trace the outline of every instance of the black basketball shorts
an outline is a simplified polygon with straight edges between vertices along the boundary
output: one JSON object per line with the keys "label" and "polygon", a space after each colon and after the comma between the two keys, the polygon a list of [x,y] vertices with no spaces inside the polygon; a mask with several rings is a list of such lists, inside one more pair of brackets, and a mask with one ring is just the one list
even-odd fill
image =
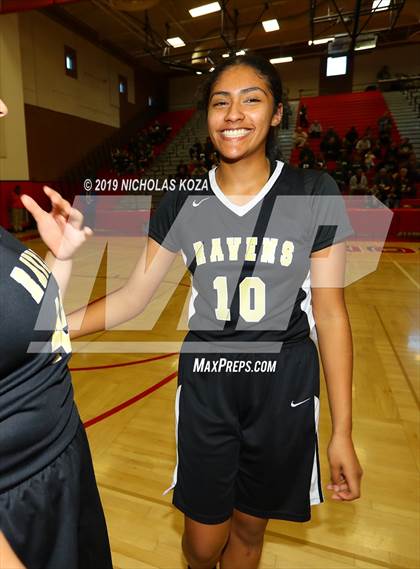
{"label": "black basketball shorts", "polygon": [[178,383],[175,407],[176,417],[177,459],[172,485],[165,493],[174,488],[173,504],[186,515],[196,521],[207,524],[218,524],[232,517],[233,509],[261,518],[274,518],[300,522],[308,521],[311,517],[311,506],[324,501],[321,485],[318,446],[319,392],[319,358],[315,343],[309,337],[295,343],[283,344],[280,353],[202,354],[181,352],[179,360]]}
{"label": "black basketball shorts", "polygon": [[87,439],[82,423],[72,441],[54,461],[38,473],[11,489],[0,494],[0,527],[15,552],[27,569],[113,569],[107,530],[103,511],[97,487]]}

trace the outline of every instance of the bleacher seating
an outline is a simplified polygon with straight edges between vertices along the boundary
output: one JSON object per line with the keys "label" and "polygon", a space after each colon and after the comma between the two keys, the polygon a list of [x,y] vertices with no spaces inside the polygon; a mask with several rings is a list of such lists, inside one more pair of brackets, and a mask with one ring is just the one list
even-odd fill
{"label": "bleacher seating", "polygon": [[[376,137],[377,133],[377,121],[385,112],[389,110],[382,94],[378,91],[369,91],[361,92],[313,97],[302,97],[300,104],[304,104],[307,108],[307,116],[309,124],[316,119],[321,123],[324,132],[331,127],[343,138],[348,130],[354,125],[361,136],[369,125]],[[308,138],[309,145],[316,156],[319,152],[320,139]],[[399,143],[401,139],[397,128],[393,120],[392,140]],[[295,148],[292,153],[291,163],[298,165],[300,148]],[[335,167],[335,162],[331,161],[327,165],[328,171],[333,171]]]}

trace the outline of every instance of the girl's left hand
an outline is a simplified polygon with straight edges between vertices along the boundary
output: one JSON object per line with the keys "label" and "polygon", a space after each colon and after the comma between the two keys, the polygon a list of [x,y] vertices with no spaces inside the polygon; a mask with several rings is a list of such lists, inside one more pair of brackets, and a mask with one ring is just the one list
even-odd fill
{"label": "girl's left hand", "polygon": [[331,482],[327,486],[328,490],[333,490],[332,499],[349,501],[357,499],[362,495],[360,489],[363,472],[354,448],[351,435],[340,435],[334,434],[331,438],[327,451],[328,459],[330,464]]}
{"label": "girl's left hand", "polygon": [[71,207],[70,203],[66,200],[56,191],[44,185],[44,191],[51,201],[52,207],[51,212],[45,212],[29,195],[22,195],[21,200],[26,209],[32,214],[37,224],[38,230],[42,239],[47,246],[57,259],[64,260],[70,259],[76,251],[93,233],[89,227],[83,227],[83,216],[81,212],[76,209]]}

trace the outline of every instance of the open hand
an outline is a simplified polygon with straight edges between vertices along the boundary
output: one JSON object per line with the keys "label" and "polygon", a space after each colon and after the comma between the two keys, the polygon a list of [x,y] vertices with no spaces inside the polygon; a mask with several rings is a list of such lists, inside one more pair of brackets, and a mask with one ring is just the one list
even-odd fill
{"label": "open hand", "polygon": [[21,200],[26,209],[31,213],[35,220],[41,237],[44,242],[57,259],[64,260],[70,259],[78,248],[85,242],[87,238],[93,234],[92,230],[88,227],[83,227],[83,216],[80,211],[72,207],[68,201],[63,198],[60,194],[48,186],[44,186],[43,190],[50,199],[52,205],[52,209],[49,213],[44,210],[28,195],[22,195]]}

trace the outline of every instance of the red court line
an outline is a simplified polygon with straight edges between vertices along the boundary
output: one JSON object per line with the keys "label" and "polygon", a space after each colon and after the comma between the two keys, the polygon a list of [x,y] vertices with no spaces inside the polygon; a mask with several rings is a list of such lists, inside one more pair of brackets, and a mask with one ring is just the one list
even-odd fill
{"label": "red court line", "polygon": [[101,365],[89,367],[69,368],[71,372],[80,371],[86,371],[104,369],[116,368],[129,366],[141,364],[162,359],[178,354],[178,352],[173,352],[175,353],[170,353],[139,360],[128,362],[119,363],[115,364]]}
{"label": "red court line", "polygon": [[120,404],[97,416],[83,423],[86,429],[95,424],[123,410],[132,405],[163,386],[171,381],[175,376],[176,378],[178,371],[172,373],[154,385],[142,392]]}

